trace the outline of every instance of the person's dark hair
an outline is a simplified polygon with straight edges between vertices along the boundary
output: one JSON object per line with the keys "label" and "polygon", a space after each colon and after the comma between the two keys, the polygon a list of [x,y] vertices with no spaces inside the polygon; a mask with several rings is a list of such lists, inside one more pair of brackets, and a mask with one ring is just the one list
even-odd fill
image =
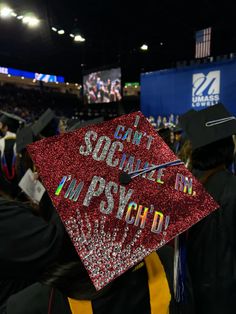
{"label": "person's dark hair", "polygon": [[217,167],[221,165],[225,165],[227,167],[233,162],[234,144],[232,136],[225,138],[205,146],[195,149],[192,153],[192,166],[194,169],[205,170],[209,170]]}
{"label": "person's dark hair", "polygon": [[171,149],[173,145],[173,143],[172,145],[170,137],[171,135],[171,130],[168,128],[163,128],[159,130],[158,129],[158,133],[160,136]]}
{"label": "person's dark hair", "polygon": [[6,123],[3,117],[1,120],[2,120],[1,123],[2,121],[2,126],[3,128],[7,127],[8,129],[8,131],[15,133],[16,133],[19,127],[19,122],[16,120],[10,119],[6,120]]}
{"label": "person's dark hair", "polygon": [[186,139],[183,144],[178,154],[178,156],[185,164],[190,171],[192,168],[191,156],[192,152],[192,146],[190,140]]}

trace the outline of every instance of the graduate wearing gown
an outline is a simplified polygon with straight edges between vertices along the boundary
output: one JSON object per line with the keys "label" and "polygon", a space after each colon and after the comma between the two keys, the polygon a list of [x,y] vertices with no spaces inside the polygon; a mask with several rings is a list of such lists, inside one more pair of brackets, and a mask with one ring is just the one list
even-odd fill
{"label": "graduate wearing gown", "polygon": [[48,223],[41,218],[34,215],[31,207],[19,202],[9,200],[4,197],[0,197],[0,304],[4,303],[10,295],[30,285],[38,280],[40,275],[50,263],[54,262],[58,258],[65,233],[64,228],[56,212],[52,211],[51,221]]}
{"label": "graduate wearing gown", "polygon": [[236,177],[228,171],[228,167],[232,162],[233,158],[234,146],[232,135],[236,133],[236,119],[227,111],[223,105],[219,104],[212,107],[196,112],[190,112],[190,114],[181,118],[181,122],[186,133],[192,145],[193,150],[191,158],[194,173],[204,185],[206,189],[213,197],[221,207],[191,228],[188,233],[188,264],[192,280],[197,314],[207,314],[211,313],[218,314],[230,314],[235,312],[236,306],[236,233],[235,229],[236,217]]}
{"label": "graduate wearing gown", "polygon": [[[16,199],[20,190],[18,186],[19,180],[25,173],[19,174],[15,166],[15,152],[22,153],[27,144],[33,141],[32,135],[31,140],[21,132],[16,132],[23,120],[16,116],[8,113],[3,113],[0,119],[0,126],[3,136],[0,140],[0,150],[2,161],[2,165],[0,173],[0,305],[4,304],[11,295],[34,283],[39,280],[41,274],[45,269],[49,265],[59,258],[63,241],[67,241],[68,237],[62,224],[46,192],[40,202],[41,212],[41,218],[39,211],[37,216],[34,208]],[[34,125],[34,135],[36,136],[46,129],[54,116],[50,110]],[[17,139],[16,133],[22,138]]]}

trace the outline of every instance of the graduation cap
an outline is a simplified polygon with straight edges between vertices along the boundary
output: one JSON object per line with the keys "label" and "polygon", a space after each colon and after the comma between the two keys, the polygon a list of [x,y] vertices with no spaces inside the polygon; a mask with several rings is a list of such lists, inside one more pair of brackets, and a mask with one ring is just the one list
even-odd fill
{"label": "graduation cap", "polygon": [[223,104],[218,104],[199,111],[195,111],[191,110],[184,115],[180,117],[180,122],[192,144],[192,148],[195,149],[212,143],[230,136],[236,133],[236,117],[229,113]]}
{"label": "graduation cap", "polygon": [[98,124],[104,121],[104,118],[102,117],[100,117],[98,118],[86,121],[84,121],[82,122],[76,119],[70,120],[68,124],[69,124],[69,126],[67,130],[68,131],[73,131],[77,129],[85,127],[89,125]]}
{"label": "graduation cap", "polygon": [[10,132],[16,133],[18,128],[24,124],[25,122],[25,120],[18,116],[4,111],[0,111],[0,112],[2,115],[0,117],[0,121],[3,125],[7,125]]}
{"label": "graduation cap", "polygon": [[55,135],[57,131],[58,125],[59,122],[54,113],[49,107],[39,118],[34,124],[32,127],[32,129],[34,136],[42,135],[46,137],[49,136]]}
{"label": "graduation cap", "polygon": [[37,168],[39,174],[61,218],[78,254],[86,269],[95,287],[99,290],[150,254],[184,231],[219,207],[213,199],[204,188],[167,146],[141,112],[131,113],[97,125],[92,125],[55,137],[44,139],[28,146],[28,150]]}
{"label": "graduation cap", "polygon": [[32,143],[33,141],[33,132],[31,127],[29,126],[27,126],[21,129],[18,129],[16,136],[16,152],[19,153],[23,151],[26,147],[27,145]]}

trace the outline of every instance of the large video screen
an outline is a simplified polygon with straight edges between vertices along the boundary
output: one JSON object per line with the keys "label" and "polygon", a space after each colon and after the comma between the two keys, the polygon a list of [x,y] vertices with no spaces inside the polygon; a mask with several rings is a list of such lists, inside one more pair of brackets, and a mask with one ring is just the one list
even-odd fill
{"label": "large video screen", "polygon": [[115,68],[109,70],[101,71],[88,74],[83,77],[83,88],[84,98],[85,102],[90,104],[95,103],[107,103],[120,101],[122,97],[121,90],[121,68]]}

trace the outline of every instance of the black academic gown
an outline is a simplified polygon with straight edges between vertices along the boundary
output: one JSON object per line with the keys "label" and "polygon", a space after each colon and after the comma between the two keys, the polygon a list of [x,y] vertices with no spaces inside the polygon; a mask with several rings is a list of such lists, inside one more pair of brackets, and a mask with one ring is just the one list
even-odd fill
{"label": "black academic gown", "polygon": [[[149,292],[149,288],[147,270],[143,262],[143,266],[129,271],[113,282],[111,288],[105,292],[106,293],[91,302],[92,311],[88,313],[96,314],[152,314],[160,314],[151,312],[151,298]],[[5,308],[0,309],[0,314],[49,314],[71,314],[72,312],[68,299],[58,290],[37,283],[9,298]],[[165,246],[157,252],[164,269],[168,283],[171,296],[171,300],[169,308],[169,314],[194,314],[192,291],[189,278],[187,278],[186,287],[186,302],[181,305],[177,304],[174,299],[173,286],[173,253],[172,248]],[[76,312],[76,314],[85,314],[82,313]]]}
{"label": "black academic gown", "polygon": [[210,177],[205,185],[207,190],[219,204],[220,208],[190,229],[188,240],[188,257],[190,274],[192,279],[197,314],[231,314],[236,312],[236,177],[227,171],[222,170]]}
{"label": "black academic gown", "polygon": [[16,292],[37,281],[40,275],[48,265],[57,259],[65,234],[64,227],[55,211],[52,215],[50,224],[46,222],[41,218],[36,216],[32,213],[31,208],[19,202],[10,201],[0,197],[0,305],[4,303],[9,296]]}

